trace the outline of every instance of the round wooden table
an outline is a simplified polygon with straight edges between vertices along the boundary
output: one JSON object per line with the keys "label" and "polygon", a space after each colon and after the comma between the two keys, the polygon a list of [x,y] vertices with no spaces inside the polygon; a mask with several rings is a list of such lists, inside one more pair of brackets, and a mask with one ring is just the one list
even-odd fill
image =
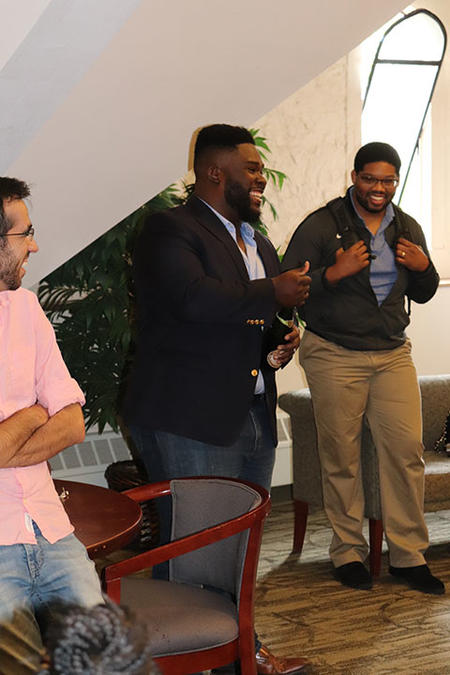
{"label": "round wooden table", "polygon": [[55,479],[54,483],[58,494],[75,529],[75,534],[82,543],[86,546],[89,556],[93,558],[101,556],[123,547],[130,541],[139,529],[142,518],[142,512],[139,504],[125,495],[103,487],[66,480]]}

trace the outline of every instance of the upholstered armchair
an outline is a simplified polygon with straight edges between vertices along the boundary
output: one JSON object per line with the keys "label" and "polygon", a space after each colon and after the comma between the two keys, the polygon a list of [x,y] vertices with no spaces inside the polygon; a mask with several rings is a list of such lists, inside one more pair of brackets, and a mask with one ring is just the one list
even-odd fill
{"label": "upholstered armchair", "polygon": [[[270,497],[262,487],[231,479],[197,477],[151,484],[129,490],[125,494],[139,502],[172,495],[172,542],[103,569],[104,588],[110,598],[131,608],[139,621],[145,622],[148,630],[152,656],[164,675],[183,675],[221,666],[239,660],[244,675],[256,675],[253,611],[257,567],[264,520],[270,509]],[[169,581],[150,578],[150,574],[133,575],[165,560],[169,560]]]}

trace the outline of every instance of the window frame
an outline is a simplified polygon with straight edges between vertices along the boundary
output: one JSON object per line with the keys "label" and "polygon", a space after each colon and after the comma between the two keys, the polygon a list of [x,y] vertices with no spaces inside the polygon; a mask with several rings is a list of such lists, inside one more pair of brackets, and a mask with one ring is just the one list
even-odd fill
{"label": "window frame", "polygon": [[[423,129],[430,107],[432,99],[445,55],[447,44],[447,33],[444,24],[437,15],[426,9],[421,8],[408,12],[404,12],[402,17],[389,26],[384,33],[378,45],[372,64],[368,79],[362,106],[362,114],[363,114],[376,66],[380,64],[418,65],[431,66],[437,67],[433,83],[424,112],[415,141],[411,155],[409,158],[405,177],[402,183],[400,193],[398,196],[398,204],[400,205],[410,172],[414,158],[419,148],[419,144]],[[437,60],[403,59],[387,59],[379,58],[380,52],[386,39],[391,32],[403,22],[418,14],[426,14],[436,22],[440,28],[443,36],[444,41],[441,59]]]}

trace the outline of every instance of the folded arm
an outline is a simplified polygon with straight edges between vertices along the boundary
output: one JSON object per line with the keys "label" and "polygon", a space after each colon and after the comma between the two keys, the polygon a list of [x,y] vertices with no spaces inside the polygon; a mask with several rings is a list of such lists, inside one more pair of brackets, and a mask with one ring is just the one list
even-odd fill
{"label": "folded arm", "polygon": [[83,441],[85,432],[82,410],[80,404],[76,403],[65,407],[49,418],[45,409],[39,405],[19,411],[0,424],[0,468],[6,468],[30,466],[48,460],[66,447]]}
{"label": "folded arm", "polygon": [[48,421],[48,414],[43,406],[36,404],[18,411],[0,423],[0,467],[5,466],[5,462],[9,461],[31,437],[35,431]]}

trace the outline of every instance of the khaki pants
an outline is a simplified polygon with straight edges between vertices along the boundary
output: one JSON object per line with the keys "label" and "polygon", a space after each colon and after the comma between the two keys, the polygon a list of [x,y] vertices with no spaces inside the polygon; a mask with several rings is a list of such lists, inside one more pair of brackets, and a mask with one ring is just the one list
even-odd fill
{"label": "khaki pants", "polygon": [[362,533],[364,498],[361,475],[361,434],[364,413],[366,414],[378,455],[383,523],[392,566],[406,567],[424,564],[423,555],[428,546],[428,534],[423,513],[424,491],[424,473],[420,393],[409,341],[394,350],[372,351],[348,350],[305,330],[299,350],[299,358],[306,374],[311,393],[318,436],[318,445],[321,464],[325,510],[335,533],[330,548],[330,556],[335,567],[354,561],[364,561],[368,552],[367,543]]}

